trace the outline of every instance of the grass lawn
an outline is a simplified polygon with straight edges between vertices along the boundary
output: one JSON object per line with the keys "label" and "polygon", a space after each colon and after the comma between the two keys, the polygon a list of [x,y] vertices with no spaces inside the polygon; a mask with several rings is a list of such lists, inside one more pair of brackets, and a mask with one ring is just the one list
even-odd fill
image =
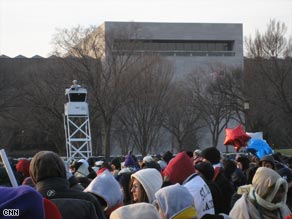
{"label": "grass lawn", "polygon": [[292,149],[276,149],[275,152],[279,152],[284,155],[289,156],[291,157],[292,155]]}

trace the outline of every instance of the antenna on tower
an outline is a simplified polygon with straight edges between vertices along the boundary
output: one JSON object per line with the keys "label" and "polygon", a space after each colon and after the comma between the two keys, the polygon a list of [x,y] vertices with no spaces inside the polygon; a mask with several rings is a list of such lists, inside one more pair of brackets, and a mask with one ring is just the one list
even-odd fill
{"label": "antenna on tower", "polygon": [[89,113],[87,99],[87,89],[84,88],[77,84],[77,80],[73,80],[73,83],[70,88],[65,89],[65,94],[67,101],[64,105],[64,125],[66,141],[67,161],[71,162],[72,161],[78,159],[87,159],[92,156],[91,132],[90,129]]}

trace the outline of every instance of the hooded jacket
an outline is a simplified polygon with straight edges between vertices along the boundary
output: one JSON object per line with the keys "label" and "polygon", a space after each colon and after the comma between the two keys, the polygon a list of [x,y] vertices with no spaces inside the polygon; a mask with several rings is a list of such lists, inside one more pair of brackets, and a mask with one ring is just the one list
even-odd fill
{"label": "hooded jacket", "polygon": [[192,196],[189,192],[185,187],[178,184],[174,184],[176,185],[171,185],[163,188],[156,192],[155,195],[156,200],[155,201],[158,205],[167,219],[193,219],[197,218],[197,213],[194,206],[194,201]]}

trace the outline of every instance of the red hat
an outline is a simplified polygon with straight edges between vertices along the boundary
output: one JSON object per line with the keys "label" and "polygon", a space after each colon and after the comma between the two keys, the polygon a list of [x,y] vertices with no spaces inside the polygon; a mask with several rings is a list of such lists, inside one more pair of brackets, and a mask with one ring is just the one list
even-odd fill
{"label": "red hat", "polygon": [[26,177],[30,176],[29,175],[29,169],[30,161],[26,159],[20,159],[16,165],[16,168],[17,172],[21,173]]}
{"label": "red hat", "polygon": [[62,216],[57,206],[50,200],[49,199],[43,198],[44,207],[45,215],[45,219],[62,219]]}
{"label": "red hat", "polygon": [[169,163],[163,172],[164,177],[165,176],[168,176],[171,183],[176,184],[174,183],[178,183],[182,184],[191,174],[195,173],[195,169],[190,158],[189,157],[185,152],[181,152],[175,156]]}

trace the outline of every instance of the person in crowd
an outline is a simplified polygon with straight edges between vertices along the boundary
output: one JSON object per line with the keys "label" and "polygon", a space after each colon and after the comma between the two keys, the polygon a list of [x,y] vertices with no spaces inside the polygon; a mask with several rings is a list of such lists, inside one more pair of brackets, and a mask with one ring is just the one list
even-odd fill
{"label": "person in crowd", "polygon": [[153,203],[154,205],[158,210],[160,214],[163,219],[198,219],[196,210],[194,206],[194,201],[192,196],[187,189],[183,186],[177,183],[178,184],[168,186],[163,188],[162,188],[155,193],[155,199]]}
{"label": "person in crowd", "polygon": [[87,160],[88,165],[89,165],[88,169],[89,173],[87,176],[90,180],[91,178],[91,180],[95,178],[97,174],[96,173],[96,172],[93,167],[95,166],[95,162],[93,157],[89,157]]}
{"label": "person in crowd", "polygon": [[87,161],[83,159],[81,159],[77,161],[72,161],[74,162],[70,165],[70,169],[75,177],[76,177],[77,181],[85,188],[88,186],[91,181],[92,180],[88,178],[89,172],[89,165]]}
{"label": "person in crowd", "polygon": [[162,159],[168,164],[171,159],[174,158],[173,153],[169,151],[167,151],[163,154]]}
{"label": "person in crowd", "polygon": [[238,168],[242,170],[246,178],[247,178],[247,171],[250,166],[250,161],[248,157],[246,156],[238,156],[237,158],[236,156],[237,168]]}
{"label": "person in crowd", "polygon": [[163,171],[164,179],[168,181],[172,184],[176,184],[177,183],[181,184],[186,187],[191,194],[194,200],[195,207],[197,211],[199,219],[206,214],[215,214],[214,207],[212,196],[211,192],[208,186],[201,176],[195,173],[195,169],[191,160],[188,155],[184,152],[180,152],[171,160],[165,170]]}
{"label": "person in crowd", "polygon": [[[29,186],[23,185],[16,187],[0,187],[0,218],[11,218],[26,219],[30,218],[41,219],[61,219],[62,215],[56,205],[49,200],[41,196],[36,190]],[[13,212],[18,215],[6,215],[8,209],[14,209],[19,212]]]}
{"label": "person in crowd", "polygon": [[132,173],[130,172],[125,172],[123,173],[119,173],[117,177],[116,178],[120,184],[121,190],[123,194],[124,199],[123,200],[124,205],[130,204],[131,202],[131,198],[130,185],[131,177]]}
{"label": "person in crowd", "polygon": [[[93,195],[80,191],[69,188],[69,184],[66,175],[66,171],[64,163],[62,159],[55,152],[49,151],[40,151],[34,155],[31,161],[29,171],[37,191],[41,193],[43,197],[50,199],[78,199],[85,200],[92,203],[95,207],[96,213],[99,219],[104,219],[105,217],[104,212],[99,202]],[[87,209],[76,208],[74,214],[76,215],[80,212]]]}
{"label": "person in crowd", "polygon": [[151,155],[146,156],[144,157],[142,162],[141,165],[141,169],[150,168],[154,168],[160,172],[161,172],[161,168],[159,164],[153,159]]}
{"label": "person in crowd", "polygon": [[196,165],[197,162],[201,161],[201,153],[202,151],[200,149],[196,149],[193,153],[193,165]]}
{"label": "person in crowd", "polygon": [[17,163],[15,167],[16,167],[16,171],[22,175],[21,179],[19,183],[19,184],[23,184],[22,183],[25,178],[30,177],[29,174],[29,169],[30,161],[27,159],[20,159]]}
{"label": "person in crowd", "polygon": [[154,201],[154,197],[155,193],[156,192],[161,188],[163,181],[162,177],[160,173],[160,172],[153,168],[145,168],[147,169],[142,169],[138,171],[131,175],[130,189],[132,197],[132,203],[136,203],[141,202],[151,203]]}
{"label": "person in crowd", "polygon": [[84,188],[74,175],[72,173],[70,170],[70,168],[68,162],[64,161],[64,163],[66,171],[66,177],[69,183],[69,188],[81,191],[85,190],[84,189]]}
{"label": "person in crowd", "polygon": [[139,171],[139,166],[138,164],[135,160],[134,155],[133,157],[132,152],[129,153],[129,154],[125,156],[125,160],[124,161],[123,166],[120,172],[129,172],[133,173],[137,171],[138,169]]}
{"label": "person in crowd", "polygon": [[156,208],[152,204],[148,203],[136,203],[121,207],[112,212],[110,219],[162,219]]}
{"label": "person in crowd", "polygon": [[292,210],[292,173],[291,169],[288,168],[290,167],[285,167],[285,166],[281,168],[277,170],[277,171],[281,177],[287,181],[288,185],[287,199],[286,203],[290,210]]}
{"label": "person in crowd", "polygon": [[276,169],[274,157],[273,159],[273,156],[269,155],[265,155],[259,162],[259,166],[261,167],[265,167],[270,168],[274,170]]}
{"label": "person in crowd", "polygon": [[114,176],[116,177],[121,169],[121,162],[119,157],[115,157],[117,158],[113,158],[111,161],[111,167],[112,171],[111,171]]}
{"label": "person in crowd", "polygon": [[286,204],[287,193],[288,187],[287,183],[277,172],[270,168],[264,167],[259,167],[254,175],[251,188],[245,193],[242,196],[235,204],[231,210],[229,214],[232,217],[238,219],[253,219],[257,218],[262,219],[282,219],[292,213],[289,209]]}
{"label": "person in crowd", "polygon": [[88,186],[84,191],[92,194],[97,197],[99,201],[105,212],[105,216],[106,215],[108,219],[112,211],[123,205],[123,194],[120,188],[120,186],[118,182],[112,174],[112,173],[107,170],[105,170],[105,171],[97,176]]}
{"label": "person in crowd", "polygon": [[215,212],[217,214],[223,212],[225,203],[222,202],[223,196],[223,194],[219,187],[212,181],[213,178],[215,173],[214,169],[211,163],[207,162],[204,162],[200,161],[195,165],[196,173],[200,175],[205,181],[209,188],[211,192],[214,206]]}
{"label": "person in crowd", "polygon": [[203,163],[204,162],[210,162],[213,166],[215,173],[213,179],[215,183],[221,190],[224,195],[222,201],[224,203],[225,203],[224,207],[225,207],[224,211],[221,213],[225,213],[228,214],[230,210],[231,200],[231,198],[235,190],[235,189],[231,182],[225,177],[224,173],[224,169],[222,168],[221,161],[221,156],[220,152],[217,148],[213,147],[208,147],[203,150],[201,154]]}
{"label": "person in crowd", "polygon": [[111,165],[107,162],[103,162],[99,168],[97,172],[97,176],[101,174],[105,171],[107,170],[111,172],[112,170]]}
{"label": "person in crowd", "polygon": [[30,160],[26,159],[21,159],[17,162],[16,167],[17,173],[20,173],[22,177],[21,178],[22,180],[18,183],[22,185],[27,185],[33,187],[34,187],[34,184],[29,174],[29,170]]}

